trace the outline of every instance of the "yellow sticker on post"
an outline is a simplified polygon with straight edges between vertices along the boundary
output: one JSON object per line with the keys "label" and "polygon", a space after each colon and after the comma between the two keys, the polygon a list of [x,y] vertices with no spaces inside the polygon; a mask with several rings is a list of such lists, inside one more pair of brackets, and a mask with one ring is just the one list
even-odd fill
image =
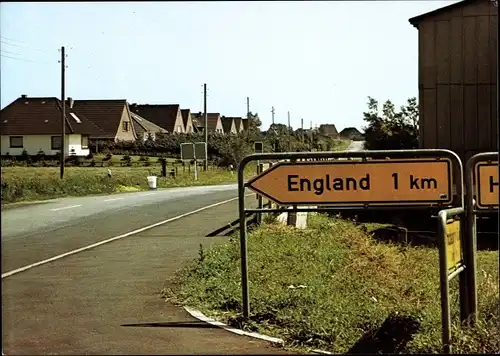
{"label": "yellow sticker on post", "polygon": [[463,260],[462,256],[461,239],[461,231],[460,229],[461,225],[459,220],[454,220],[450,223],[447,223],[446,228],[446,243],[447,259],[447,263],[448,273],[453,273],[456,269],[462,265]]}

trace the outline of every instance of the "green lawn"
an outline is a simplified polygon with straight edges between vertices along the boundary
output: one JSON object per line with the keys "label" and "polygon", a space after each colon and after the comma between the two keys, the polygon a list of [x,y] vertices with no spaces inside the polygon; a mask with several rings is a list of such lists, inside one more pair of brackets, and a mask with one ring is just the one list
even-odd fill
{"label": "green lawn", "polygon": [[[317,348],[336,353],[343,353],[354,350],[353,346],[363,340],[364,353],[390,352],[401,353],[439,353],[441,349],[441,319],[438,258],[438,253],[435,248],[378,242],[370,236],[367,228],[344,220],[334,219],[319,214],[310,216],[308,229],[299,230],[286,226],[264,224],[249,234],[248,245],[251,321],[245,324],[241,318],[241,303],[239,238],[235,236],[226,243],[209,250],[201,250],[199,258],[180,271],[175,279],[167,282],[168,288],[163,291],[166,298],[176,303],[197,308],[206,314],[228,324],[284,339],[287,347],[305,351]],[[478,272],[479,324],[476,329],[453,330],[455,353],[491,353],[497,349],[498,331],[498,256],[498,251],[479,251],[478,256]],[[452,316],[456,327],[458,323],[458,287],[456,278],[451,284]],[[386,336],[374,336],[385,322],[393,327]],[[390,344],[400,342],[391,350]],[[410,337],[410,342],[404,342],[404,337]],[[374,340],[371,344],[367,342],[370,338]]]}
{"label": "green lawn", "polygon": [[[123,167],[118,166],[109,168],[113,176],[108,177],[108,167],[66,167],[64,179],[59,179],[59,168],[53,167],[2,167],[1,171],[2,191],[2,203],[8,203],[48,199],[67,196],[83,196],[93,194],[108,194],[117,192],[148,190],[147,176],[152,175],[158,176],[157,187],[162,188],[236,183],[236,172],[232,173],[227,169],[221,169],[211,166],[206,172],[200,167],[197,181],[194,180],[194,166],[189,170],[180,166],[168,167],[167,173],[172,169],[176,170],[177,174],[175,178],[171,177],[161,177],[161,166],[141,167]],[[248,177],[255,175],[255,166],[248,166],[247,173]]]}

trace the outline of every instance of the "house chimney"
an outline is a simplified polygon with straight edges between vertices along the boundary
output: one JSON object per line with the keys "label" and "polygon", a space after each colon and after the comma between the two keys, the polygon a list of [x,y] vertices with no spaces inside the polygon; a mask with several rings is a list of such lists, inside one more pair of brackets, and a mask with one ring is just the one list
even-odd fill
{"label": "house chimney", "polygon": [[67,104],[71,110],[73,108],[74,100],[70,97],[68,97],[67,100]]}
{"label": "house chimney", "polygon": [[21,97],[22,98],[27,98],[27,95],[26,94],[22,94]]}

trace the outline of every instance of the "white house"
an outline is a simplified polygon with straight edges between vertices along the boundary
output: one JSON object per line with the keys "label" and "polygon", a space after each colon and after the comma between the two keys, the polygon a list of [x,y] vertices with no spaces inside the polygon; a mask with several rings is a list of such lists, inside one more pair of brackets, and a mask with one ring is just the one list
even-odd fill
{"label": "white house", "polygon": [[[1,110],[0,119],[1,151],[1,155],[9,155],[13,156],[21,155],[24,150],[30,155],[35,155],[41,150],[47,155],[57,155],[61,149],[61,133],[62,105],[60,100],[53,97],[39,98],[31,98],[23,95]],[[64,103],[66,112],[65,141],[65,155],[74,154],[78,156],[85,156],[89,154],[88,141],[89,136],[101,134],[102,130],[72,109],[68,104]]]}

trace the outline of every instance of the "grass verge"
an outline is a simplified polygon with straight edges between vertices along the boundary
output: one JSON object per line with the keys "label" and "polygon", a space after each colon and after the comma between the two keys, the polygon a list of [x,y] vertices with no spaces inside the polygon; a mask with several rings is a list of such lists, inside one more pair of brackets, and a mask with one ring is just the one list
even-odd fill
{"label": "grass verge", "polygon": [[[147,176],[152,174],[158,176],[157,187],[161,188],[224,184],[236,182],[236,172],[232,176],[230,171],[221,169],[215,169],[204,171],[200,170],[198,180],[194,181],[194,171],[189,172],[178,169],[177,177],[161,177],[161,167],[111,167],[112,176],[108,178],[108,168],[94,167],[66,167],[63,181],[59,177],[59,169],[51,167],[2,167],[1,171],[2,193],[2,204],[26,201],[49,199],[68,196],[82,196],[94,194],[109,194],[117,192],[148,190]],[[249,175],[252,171],[249,166]]]}
{"label": "grass verge", "polygon": [[[201,248],[199,257],[179,272],[163,291],[165,297],[175,303],[194,307],[224,323],[284,339],[287,347],[307,351],[315,347],[335,353],[357,352],[368,353],[436,353],[441,351],[441,332],[438,256],[437,249],[375,242],[364,226],[357,226],[348,221],[330,218],[324,215],[312,215],[309,220],[309,228],[297,231],[291,227],[265,224],[250,233],[248,239],[251,321],[243,324],[240,315],[241,306],[239,244],[236,238],[206,251]],[[473,330],[465,328],[453,330],[455,353],[490,353],[498,350],[498,268],[498,251],[479,251],[478,256],[478,293],[480,312],[480,325]],[[459,318],[458,297],[458,283],[455,279],[451,284],[452,316],[456,327]]]}

